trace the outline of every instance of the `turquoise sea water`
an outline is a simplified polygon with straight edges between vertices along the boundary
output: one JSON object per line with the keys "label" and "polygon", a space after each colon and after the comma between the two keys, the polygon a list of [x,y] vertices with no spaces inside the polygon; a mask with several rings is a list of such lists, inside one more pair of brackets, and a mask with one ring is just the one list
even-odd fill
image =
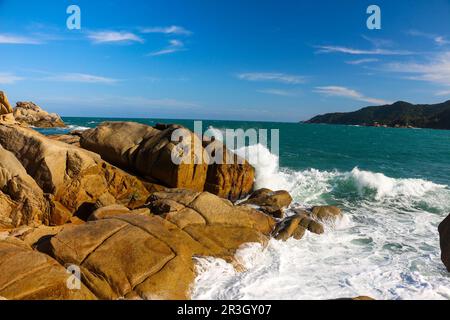
{"label": "turquoise sea water", "polygon": [[[257,170],[256,186],[290,190],[295,200],[294,206],[309,206],[317,204],[336,204],[344,210],[345,218],[333,225],[328,225],[326,234],[321,236],[309,234],[300,241],[293,240],[283,243],[272,240],[266,248],[255,245],[246,246],[237,255],[248,270],[239,274],[229,265],[218,259],[203,258],[198,260],[198,277],[193,293],[194,298],[243,299],[318,299],[367,295],[380,299],[450,299],[450,277],[440,260],[439,239],[436,227],[450,212],[450,131],[382,128],[282,123],[215,121],[203,121],[203,129],[280,129],[280,151],[279,158],[261,145],[249,146],[250,153],[258,156],[258,161],[252,160]],[[95,126],[107,119],[87,118],[64,118],[70,130]],[[193,129],[193,120],[164,120],[126,119],[153,125],[157,123],[178,123]],[[43,133],[65,132],[61,129],[50,129]]]}

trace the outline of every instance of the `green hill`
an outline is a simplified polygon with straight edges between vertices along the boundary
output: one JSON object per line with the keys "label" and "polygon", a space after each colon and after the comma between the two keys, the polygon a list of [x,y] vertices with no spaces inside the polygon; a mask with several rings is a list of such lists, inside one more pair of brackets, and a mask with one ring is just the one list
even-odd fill
{"label": "green hill", "polygon": [[342,113],[331,113],[317,116],[306,122],[307,123],[342,124],[349,125],[364,125],[371,126],[376,124],[380,125],[384,125],[392,127],[398,126],[402,127],[409,126],[421,128],[446,129],[450,129],[450,100],[443,103],[431,105],[416,105],[401,101],[395,103],[391,105],[375,106],[367,107],[354,112]]}

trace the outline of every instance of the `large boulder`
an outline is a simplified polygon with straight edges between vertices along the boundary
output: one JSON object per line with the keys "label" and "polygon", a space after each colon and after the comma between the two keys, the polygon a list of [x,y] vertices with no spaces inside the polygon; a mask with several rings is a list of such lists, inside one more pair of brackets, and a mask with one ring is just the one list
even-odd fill
{"label": "large boulder", "polygon": [[96,215],[96,221],[92,221],[80,226],[66,228],[50,240],[51,254],[62,264],[73,264],[81,267],[83,283],[100,299],[134,298],[155,299],[187,299],[190,295],[190,289],[195,277],[193,257],[200,256],[210,256],[219,257],[231,262],[236,251],[243,243],[254,242],[266,243],[274,225],[273,220],[260,212],[235,207],[227,201],[208,193],[198,193],[186,190],[173,190],[154,194],[151,198],[151,208],[161,213],[156,215],[128,213],[116,207],[111,207],[111,214],[107,213],[108,207],[103,208],[102,215]]}
{"label": "large boulder", "polygon": [[208,142],[203,142],[206,151],[213,156],[218,156],[218,163],[213,163],[208,166],[207,176],[204,190],[225,198],[232,200],[237,200],[246,197],[253,189],[255,177],[255,170],[248,162],[231,151],[219,140],[216,140]]}
{"label": "large boulder", "polygon": [[0,91],[0,115],[3,115],[8,114],[13,112],[13,111],[6,95],[3,91]]}
{"label": "large boulder", "polygon": [[94,209],[96,201],[105,193],[111,194],[118,203],[133,209],[143,205],[150,194],[140,180],[109,164],[102,160],[99,155],[67,144],[49,139],[31,129],[12,125],[0,125],[0,145],[15,155],[25,169],[45,194],[49,194],[51,206],[51,224],[62,224],[67,222],[74,213],[78,216],[88,217]]}
{"label": "large boulder", "polygon": [[0,239],[0,296],[10,300],[91,300],[96,298],[83,284],[78,288],[71,289],[68,285],[71,274],[63,267],[50,257],[44,254],[34,251],[27,245],[23,242],[14,238]]}
{"label": "large boulder", "polygon": [[274,192],[274,191],[267,189],[261,189],[254,192],[249,198],[249,199],[241,203],[241,205],[249,205],[256,206],[260,210],[277,218],[283,218],[285,209],[289,207],[293,200],[291,196],[288,192],[283,190]]}
{"label": "large boulder", "polygon": [[[190,149],[191,164],[184,163],[176,164],[172,161],[172,152],[179,142],[172,142],[171,138],[174,131],[180,128],[179,126],[169,126],[163,130],[158,129],[142,124],[131,122],[105,122],[96,128],[84,131],[81,137],[80,143],[83,148],[98,153],[107,161],[127,170],[135,172],[148,179],[171,188],[186,188],[198,191],[203,190],[206,178],[207,164],[194,157],[199,156],[194,152],[194,148]],[[201,148],[201,140],[191,132],[190,137],[195,144]]]}
{"label": "large boulder", "polygon": [[438,228],[440,237],[441,257],[442,260],[448,271],[450,272],[450,214],[439,226]]}
{"label": "large boulder", "polygon": [[51,114],[45,111],[37,105],[31,102],[18,102],[13,112],[15,119],[17,122],[35,127],[43,128],[66,127],[63,121],[58,115],[53,113]]}
{"label": "large boulder", "polygon": [[[158,183],[170,188],[185,188],[197,191],[208,191],[221,197],[235,200],[244,197],[252,191],[254,182],[255,174],[254,168],[246,161],[240,158],[229,150],[219,141],[205,142],[205,151],[202,141],[193,133],[186,129],[176,125],[157,125],[153,127],[142,124],[127,122],[105,122],[96,128],[85,131],[81,134],[80,146],[84,148],[99,154],[106,160],[124,169],[137,173],[152,182]],[[190,159],[190,163],[175,164],[172,160],[172,151],[180,152],[182,157]],[[183,134],[181,141],[172,141],[172,134],[178,129],[182,130]],[[213,162],[211,158],[218,149],[223,156],[221,163]],[[230,159],[235,160],[230,164],[225,163]],[[183,146],[189,146],[184,150],[180,150]]]}
{"label": "large boulder", "polygon": [[10,152],[6,150],[0,145],[0,221],[3,221],[4,227],[8,226],[16,227],[22,225],[30,225],[49,222],[50,207],[42,190],[34,180],[27,172],[19,160]]}

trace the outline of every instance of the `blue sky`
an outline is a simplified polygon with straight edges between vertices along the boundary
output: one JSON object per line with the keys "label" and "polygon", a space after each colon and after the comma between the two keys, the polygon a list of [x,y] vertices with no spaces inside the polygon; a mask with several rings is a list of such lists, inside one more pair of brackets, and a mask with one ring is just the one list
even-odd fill
{"label": "blue sky", "polygon": [[[450,0],[412,1],[319,0],[313,1],[262,0],[210,1],[203,0],[97,1],[32,1],[0,0],[0,89],[7,92],[11,101],[32,100],[48,110],[66,116],[87,116],[291,121],[305,120],[317,114],[336,111],[350,111],[365,106],[404,100],[416,103],[435,103],[450,99]],[[66,26],[66,8],[74,3],[81,8],[82,30],[68,30]],[[368,30],[366,8],[372,4],[381,6],[382,30]]]}

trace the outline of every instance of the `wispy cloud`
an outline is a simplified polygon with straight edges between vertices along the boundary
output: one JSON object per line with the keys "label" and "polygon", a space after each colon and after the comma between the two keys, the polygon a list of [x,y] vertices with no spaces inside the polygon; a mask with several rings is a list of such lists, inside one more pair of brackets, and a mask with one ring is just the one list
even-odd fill
{"label": "wispy cloud", "polygon": [[14,84],[20,81],[25,79],[23,78],[10,73],[0,73],[0,84]]}
{"label": "wispy cloud", "polygon": [[162,27],[157,27],[141,28],[140,32],[145,33],[159,33],[165,34],[186,35],[192,35],[193,32],[184,28],[184,27],[173,25],[172,26]]}
{"label": "wispy cloud", "polygon": [[91,32],[88,34],[88,38],[95,43],[129,43],[133,42],[144,43],[143,39],[137,35],[131,32],[119,31],[121,32],[115,31],[102,31],[98,32]]}
{"label": "wispy cloud", "polygon": [[37,45],[42,43],[42,42],[36,39],[30,37],[22,36],[7,34],[0,34],[0,44],[18,44]]}
{"label": "wispy cloud", "polygon": [[41,79],[49,81],[68,82],[76,82],[80,83],[99,84],[113,84],[118,82],[120,80],[111,78],[93,75],[80,73],[65,73],[59,74],[49,76]]}
{"label": "wispy cloud", "polygon": [[450,96],[450,88],[449,90],[445,90],[439,91],[434,95],[438,96]]}
{"label": "wispy cloud", "polygon": [[169,42],[169,46],[161,50],[153,52],[148,54],[148,56],[158,56],[170,54],[181,51],[185,51],[184,43],[182,41],[178,40],[170,40]]}
{"label": "wispy cloud", "polygon": [[382,48],[368,49],[370,50],[352,48],[348,47],[340,46],[315,46],[318,50],[317,53],[341,53],[353,55],[410,55],[414,54],[413,52],[400,50],[380,49]]}
{"label": "wispy cloud", "polygon": [[322,87],[316,87],[315,92],[328,96],[334,96],[348,98],[354,100],[371,103],[372,104],[390,104],[391,102],[381,99],[368,97],[361,93],[355,90],[344,87],[338,86],[324,86]]}
{"label": "wispy cloud", "polygon": [[346,61],[347,64],[354,65],[359,65],[368,63],[377,62],[380,60],[378,59],[372,58],[368,58],[366,59],[362,59],[356,60]]}
{"label": "wispy cloud", "polygon": [[96,95],[91,97],[69,97],[65,96],[57,97],[45,97],[39,100],[51,103],[58,103],[70,105],[74,104],[84,106],[120,107],[149,108],[156,108],[166,107],[166,108],[179,110],[181,108],[191,109],[192,108],[198,108],[201,106],[197,103],[170,98],[164,98],[156,99],[139,96],[118,96],[114,95],[100,96]]}
{"label": "wispy cloud", "polygon": [[289,74],[281,73],[277,73],[255,72],[250,73],[242,73],[237,75],[238,79],[250,81],[267,82],[275,82],[289,84],[300,84],[306,82],[306,78],[303,76]]}
{"label": "wispy cloud", "polygon": [[297,93],[292,91],[279,89],[272,89],[271,88],[267,89],[257,90],[257,92],[267,94],[280,96],[287,97],[292,97],[297,95]]}
{"label": "wispy cloud", "polygon": [[407,33],[412,36],[421,37],[426,38],[431,40],[436,44],[440,46],[446,45],[450,44],[450,40],[447,39],[443,36],[435,34],[423,32],[415,30],[411,30],[407,32]]}
{"label": "wispy cloud", "polygon": [[429,82],[447,86],[450,86],[450,51],[440,53],[423,62],[396,62],[388,64],[384,67],[387,71],[401,73],[407,75],[407,78],[413,80],[417,80]]}
{"label": "wispy cloud", "polygon": [[370,37],[365,35],[362,35],[362,38],[366,40],[372,44],[374,46],[378,48],[383,47],[391,47],[395,45],[395,43],[393,40],[387,39]]}

